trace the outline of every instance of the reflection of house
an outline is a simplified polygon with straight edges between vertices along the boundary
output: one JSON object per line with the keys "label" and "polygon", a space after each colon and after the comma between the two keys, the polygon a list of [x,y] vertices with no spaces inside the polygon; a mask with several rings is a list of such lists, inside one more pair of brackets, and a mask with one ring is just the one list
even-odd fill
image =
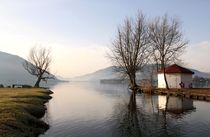
{"label": "reflection of house", "polygon": [[[181,84],[182,82],[182,87],[184,88],[188,88],[192,87],[192,75],[195,73],[190,70],[182,67],[175,64],[170,66],[166,68],[165,69],[166,77],[168,84],[169,88],[181,88]],[[166,88],[166,84],[165,83],[163,70],[162,70],[158,72],[158,88]]]}
{"label": "reflection of house", "polygon": [[158,96],[158,106],[159,110],[161,110],[174,113],[181,113],[185,111],[194,109],[193,105],[193,101],[189,99],[184,98],[180,98],[169,96],[168,99],[168,103],[167,101],[167,97],[165,96]]}

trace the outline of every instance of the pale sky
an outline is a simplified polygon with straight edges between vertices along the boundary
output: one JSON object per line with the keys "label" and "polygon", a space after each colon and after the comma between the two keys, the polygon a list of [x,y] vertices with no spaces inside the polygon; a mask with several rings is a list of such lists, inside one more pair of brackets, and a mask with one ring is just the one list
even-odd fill
{"label": "pale sky", "polygon": [[116,33],[117,28],[123,21],[127,17],[134,17],[137,13],[137,11],[142,11],[148,18],[152,18],[156,16],[161,16],[166,13],[170,16],[178,17],[182,22],[182,31],[184,32],[184,36],[189,40],[187,51],[182,57],[187,67],[194,68],[203,71],[210,72],[210,64],[208,60],[210,57],[210,0],[128,0],[47,0],[0,0],[0,51],[6,52],[27,58],[30,48],[36,45],[40,45],[52,48],[53,62],[51,68],[52,73],[64,77],[71,77],[93,72],[99,69],[112,65],[106,56],[106,53]]}

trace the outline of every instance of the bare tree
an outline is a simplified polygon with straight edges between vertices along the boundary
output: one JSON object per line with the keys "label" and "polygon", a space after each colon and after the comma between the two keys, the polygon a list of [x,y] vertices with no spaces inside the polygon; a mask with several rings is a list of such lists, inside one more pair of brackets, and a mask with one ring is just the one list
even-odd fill
{"label": "bare tree", "polygon": [[[173,62],[175,62],[179,60],[179,57],[184,50],[188,42],[187,41],[183,39],[183,35],[181,31],[180,30],[180,22],[176,19],[175,18],[169,19],[167,15],[164,15],[166,16],[156,18],[156,19],[152,21],[149,25],[149,36],[150,42],[152,49],[153,54],[153,58],[157,65],[157,69],[162,69],[164,73],[164,77],[166,85],[166,88],[169,89],[168,84],[166,77],[165,71],[165,67],[169,64]],[[160,68],[159,66],[160,63]]]}
{"label": "bare tree", "polygon": [[131,89],[136,89],[138,86],[136,82],[136,73],[137,71],[142,69],[142,68],[148,61],[148,51],[147,53],[148,45],[148,38],[147,27],[144,15],[142,14],[138,14],[138,15],[134,21],[132,18],[127,18],[124,23],[123,26],[118,27],[118,33],[114,40],[113,45],[111,49],[112,53],[110,57],[113,63],[129,78],[130,84]]}
{"label": "bare tree", "polygon": [[37,80],[34,86],[35,87],[39,87],[40,82],[43,80],[44,81],[48,81],[46,80],[55,78],[49,73],[49,68],[52,60],[51,53],[50,49],[38,47],[33,47],[30,51],[29,55],[28,60],[23,63],[24,68],[32,75],[36,76],[37,78]]}

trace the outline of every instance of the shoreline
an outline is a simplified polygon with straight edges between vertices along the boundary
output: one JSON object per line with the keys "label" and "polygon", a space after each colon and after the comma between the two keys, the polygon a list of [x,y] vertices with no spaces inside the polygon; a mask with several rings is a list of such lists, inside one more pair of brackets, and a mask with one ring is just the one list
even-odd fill
{"label": "shoreline", "polygon": [[192,99],[203,101],[210,101],[210,88],[192,88],[190,89],[184,88],[182,89],[168,89],[170,90],[164,89],[156,89],[154,90],[154,94],[163,95],[176,96]]}
{"label": "shoreline", "polygon": [[0,137],[37,137],[41,134],[45,133],[49,128],[49,125],[42,120],[41,119],[44,115],[46,111],[46,108],[45,103],[47,103],[52,97],[50,96],[53,92],[48,89],[38,88],[0,88]]}

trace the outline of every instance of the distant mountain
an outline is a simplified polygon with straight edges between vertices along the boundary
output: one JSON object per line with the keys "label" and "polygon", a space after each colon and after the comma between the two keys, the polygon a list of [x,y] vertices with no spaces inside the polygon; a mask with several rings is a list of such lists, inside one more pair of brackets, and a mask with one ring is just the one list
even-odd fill
{"label": "distant mountain", "polygon": [[206,72],[202,72],[194,69],[189,69],[194,72],[194,76],[196,76],[206,78],[210,78],[210,73]]}
{"label": "distant mountain", "polygon": [[[69,79],[71,81],[92,81],[109,80],[118,79],[118,80],[123,78],[121,73],[116,71],[114,66],[112,66],[102,69],[99,70],[95,72],[80,76]],[[146,65],[148,66],[144,67],[143,72],[138,72],[136,78],[137,76],[137,80],[143,79],[148,77],[149,75],[148,69],[149,71],[152,65]],[[194,76],[197,76],[206,78],[210,78],[210,73],[202,72],[194,69],[190,69],[195,73]]]}
{"label": "distant mountain", "polygon": [[[69,81],[94,81],[107,80],[111,80],[115,79],[116,80],[120,80],[124,79],[124,77],[121,72],[116,71],[116,67],[112,66],[102,69],[99,70],[95,72],[91,73],[76,77],[69,79]],[[139,76],[143,74],[140,73],[137,73],[137,77],[141,77]]]}
{"label": "distant mountain", "polygon": [[91,73],[76,77],[69,79],[71,81],[98,81],[102,79],[113,79],[117,78],[119,79],[121,78],[121,74],[120,73],[115,71],[115,67],[113,66],[109,67],[106,68],[102,69],[101,69],[95,72]]}
{"label": "distant mountain", "polygon": [[[29,74],[24,68],[22,64],[26,61],[26,60],[18,56],[10,54],[3,52],[0,51],[0,84],[7,85],[17,84],[21,84],[34,85],[34,84],[36,81],[36,77]],[[49,80],[49,83],[52,83],[60,81],[55,77],[55,80]],[[42,85],[46,82],[40,84],[42,84]]]}

